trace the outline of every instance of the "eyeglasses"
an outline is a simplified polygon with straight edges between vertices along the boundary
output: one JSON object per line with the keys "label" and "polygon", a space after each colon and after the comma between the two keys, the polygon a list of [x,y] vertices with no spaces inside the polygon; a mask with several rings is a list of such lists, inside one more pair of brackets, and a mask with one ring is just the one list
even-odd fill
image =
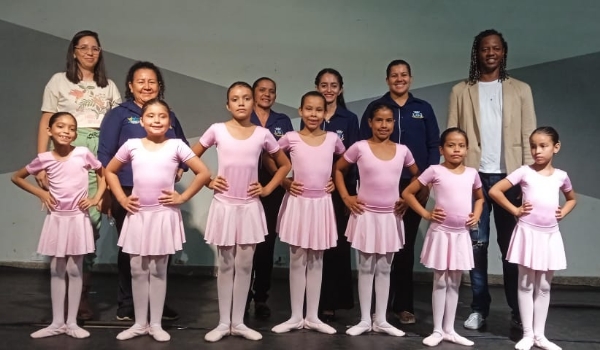
{"label": "eyeglasses", "polygon": [[101,51],[101,47],[95,46],[87,46],[83,45],[85,46],[75,46],[74,48],[79,51],[82,52],[87,52],[90,50],[91,50],[93,55],[99,54]]}

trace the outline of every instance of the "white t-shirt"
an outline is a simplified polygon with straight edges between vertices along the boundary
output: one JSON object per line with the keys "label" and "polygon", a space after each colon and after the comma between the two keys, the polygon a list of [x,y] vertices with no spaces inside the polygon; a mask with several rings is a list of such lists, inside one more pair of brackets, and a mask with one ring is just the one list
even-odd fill
{"label": "white t-shirt", "polygon": [[481,159],[479,171],[483,173],[489,173],[493,174],[506,173],[506,168],[502,143],[502,85],[500,81],[496,80],[491,82],[478,82],[479,94],[480,117],[481,123],[480,128],[481,150]]}
{"label": "white t-shirt", "polygon": [[44,90],[42,108],[42,112],[68,112],[74,115],[77,121],[78,127],[99,128],[105,114],[112,108],[118,105],[121,101],[121,97],[117,88],[113,81],[109,79],[106,87],[102,88],[98,87],[94,81],[84,81],[74,84],[67,79],[65,71],[53,75]]}

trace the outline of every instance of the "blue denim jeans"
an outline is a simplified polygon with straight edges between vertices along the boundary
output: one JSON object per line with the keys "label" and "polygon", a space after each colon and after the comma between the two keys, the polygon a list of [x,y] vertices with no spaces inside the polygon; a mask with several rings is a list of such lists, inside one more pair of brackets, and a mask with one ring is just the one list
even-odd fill
{"label": "blue denim jeans", "polygon": [[[519,318],[519,312],[517,292],[518,288],[518,268],[516,264],[509,263],[506,259],[507,252],[517,219],[492,200],[489,196],[489,191],[492,186],[506,177],[506,174],[491,174],[479,173],[482,183],[482,189],[485,197],[481,218],[477,229],[471,230],[475,268],[470,271],[470,276],[473,299],[471,306],[473,312],[480,312],[485,319],[489,314],[491,299],[488,283],[488,250],[490,234],[490,215],[493,211],[497,234],[497,240],[502,256],[504,287],[506,299],[514,317]],[[507,199],[516,205],[520,205],[521,190],[520,186],[514,186],[505,193]]]}

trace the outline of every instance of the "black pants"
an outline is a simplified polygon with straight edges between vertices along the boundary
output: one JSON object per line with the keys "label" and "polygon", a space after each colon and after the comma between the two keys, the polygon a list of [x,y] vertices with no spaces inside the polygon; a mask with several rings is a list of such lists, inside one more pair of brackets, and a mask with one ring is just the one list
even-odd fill
{"label": "black pants", "polygon": [[[125,310],[125,313],[133,312],[132,280],[130,262],[130,255],[122,251],[119,247],[117,264],[118,272],[118,292],[117,296],[118,308],[120,310]],[[111,192],[112,201],[111,202],[111,210],[113,218],[114,219],[118,235],[120,235],[127,212],[118,202]],[[122,187],[126,195],[130,196],[132,191],[132,187]],[[167,276],[171,260],[171,256],[170,255],[167,267]]]}
{"label": "black pants", "polygon": [[[393,300],[392,305],[393,312],[397,312],[407,311],[414,314],[414,291],[413,280],[414,258],[415,255],[414,250],[416,238],[421,218],[416,212],[409,208],[405,213],[403,217],[405,238],[405,243],[404,248],[394,254],[390,279],[390,300]],[[407,178],[400,181],[400,191],[407,187],[410,182]]]}
{"label": "black pants", "polygon": [[282,187],[277,187],[269,196],[261,198],[267,224],[268,235],[265,237],[265,241],[257,244],[253,260],[253,270],[252,274],[253,278],[249,292],[248,301],[249,303],[252,299],[256,302],[266,302],[268,298],[268,293],[270,289],[272,275],[274,250],[277,234],[276,230],[278,214],[285,191]]}
{"label": "black pants", "polygon": [[354,305],[353,286],[351,264],[351,247],[345,236],[345,233],[348,222],[348,217],[345,206],[337,191],[332,193],[332,198],[336,219],[338,238],[336,247],[325,250],[323,258],[323,269],[321,291],[319,310],[323,311],[325,310],[332,311],[340,309],[351,309]]}

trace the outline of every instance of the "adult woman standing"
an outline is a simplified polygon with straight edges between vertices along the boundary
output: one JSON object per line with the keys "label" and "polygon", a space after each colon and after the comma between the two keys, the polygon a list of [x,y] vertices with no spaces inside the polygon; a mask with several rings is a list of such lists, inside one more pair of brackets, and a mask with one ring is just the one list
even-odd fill
{"label": "adult woman standing", "polygon": [[[76,118],[78,126],[76,139],[71,145],[76,146],[85,146],[96,156],[98,145],[98,129],[106,113],[121,101],[121,97],[115,84],[107,78],[102,50],[99,39],[98,34],[92,31],[84,30],[75,34],[69,45],[66,58],[66,71],[54,74],[45,87],[42,106],[42,114],[39,125],[37,149],[38,153],[46,152],[49,146],[48,125],[50,116],[57,112],[69,112]],[[83,286],[78,318],[86,320],[93,318],[93,313],[88,303],[87,295],[90,288],[91,277],[89,269],[93,263],[94,255],[89,253],[84,260]],[[97,208],[93,207],[88,210],[94,230],[94,236],[98,238],[101,220],[101,215]],[[97,184],[95,172],[91,171],[89,175],[89,184],[88,193],[93,197],[97,190]],[[38,184],[45,189],[48,185],[46,172],[42,171],[36,177]]]}
{"label": "adult woman standing", "polygon": [[[146,130],[140,126],[141,108],[145,102],[155,98],[164,99],[165,84],[160,71],[152,62],[137,62],[129,70],[126,80],[126,101],[117,106],[106,115],[100,129],[100,141],[98,151],[98,158],[105,168],[122,145],[128,140],[134,138],[142,138],[146,136]],[[133,320],[133,302],[131,278],[130,256],[119,249],[118,258],[118,268],[119,282],[117,320]],[[121,185],[127,196],[131,195],[133,187],[133,176],[130,164],[125,164],[117,174]],[[127,212],[111,194],[110,199],[110,207],[119,235]],[[180,124],[174,113],[170,111],[171,127],[166,134],[166,138],[178,138],[188,144]],[[163,313],[163,319],[168,320],[178,319],[178,314],[165,305]],[[180,179],[186,167],[181,164],[176,176],[176,182]],[[108,203],[104,206],[108,208]]]}
{"label": "adult woman standing", "polygon": [[[439,129],[436,117],[430,104],[423,100],[416,98],[409,92],[412,81],[412,74],[410,64],[403,60],[394,60],[386,67],[386,80],[389,90],[388,92],[368,105],[362,117],[360,131],[361,139],[369,139],[372,135],[372,131],[368,124],[368,118],[371,114],[371,109],[377,104],[385,103],[392,108],[395,125],[390,139],[394,142],[406,145],[411,152],[421,173],[432,164],[439,164],[440,155],[439,148]],[[414,314],[413,289],[414,247],[421,217],[413,210],[408,208],[403,216],[405,237],[403,249],[395,253],[391,273],[391,292],[392,307],[394,312],[402,324],[414,324],[416,320]],[[404,170],[399,184],[401,193],[411,181],[412,174]],[[425,187],[418,192],[416,196],[423,207],[426,203],[429,195],[429,187]]]}
{"label": "adult woman standing", "polygon": [[[345,236],[348,218],[344,204],[337,190],[332,193],[332,199],[335,211],[338,236],[337,246],[325,251],[323,259],[323,269],[321,293],[319,308],[323,322],[335,317],[335,310],[352,308],[354,303],[351,264],[350,245]],[[325,97],[327,104],[325,117],[322,126],[322,130],[335,132],[343,143],[346,149],[359,140],[359,125],[357,116],[346,108],[343,95],[343,78],[337,70],[330,68],[325,68],[318,73],[315,79],[315,89]],[[351,195],[356,195],[357,172],[355,167],[348,172],[345,178],[346,186]]]}

